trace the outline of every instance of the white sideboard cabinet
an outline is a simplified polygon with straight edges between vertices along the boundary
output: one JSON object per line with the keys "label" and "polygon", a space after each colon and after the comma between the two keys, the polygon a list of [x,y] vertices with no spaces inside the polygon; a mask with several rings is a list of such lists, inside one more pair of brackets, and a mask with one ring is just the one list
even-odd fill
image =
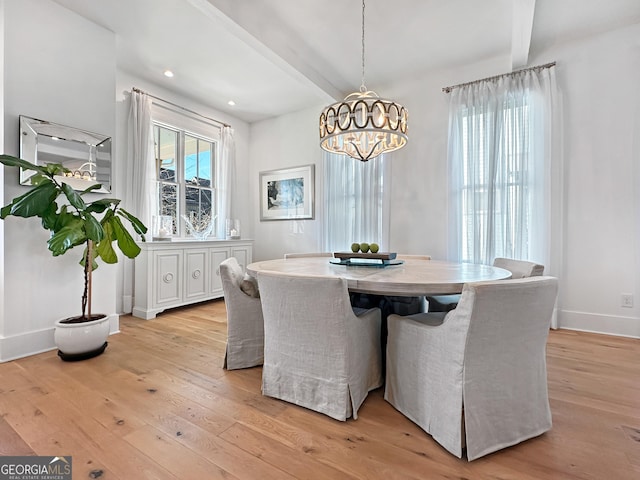
{"label": "white sideboard cabinet", "polygon": [[138,243],[142,250],[135,260],[135,283],[133,315],[145,319],[151,319],[166,309],[186,305],[197,302],[223,297],[223,292],[219,269],[219,263],[230,257],[235,257],[243,269],[252,261],[252,240],[187,241],[155,242]]}

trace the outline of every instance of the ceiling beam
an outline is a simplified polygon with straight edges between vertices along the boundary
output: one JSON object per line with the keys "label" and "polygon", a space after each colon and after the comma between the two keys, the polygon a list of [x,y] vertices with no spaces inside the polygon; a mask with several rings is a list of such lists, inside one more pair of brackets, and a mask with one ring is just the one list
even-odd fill
{"label": "ceiling beam", "polygon": [[535,0],[512,0],[513,9],[512,24],[512,34],[511,57],[512,70],[516,70],[527,66],[529,54],[534,17],[535,5]]}
{"label": "ceiling beam", "polygon": [[304,82],[313,84],[333,100],[341,100],[344,96],[343,92],[348,90],[349,86],[347,81],[340,82],[341,76],[329,65],[319,59],[315,52],[308,48],[303,39],[296,36],[280,19],[273,15],[266,4],[262,2],[248,2],[233,0],[187,0],[193,5],[200,9],[204,13],[223,20],[232,33],[285,71]]}

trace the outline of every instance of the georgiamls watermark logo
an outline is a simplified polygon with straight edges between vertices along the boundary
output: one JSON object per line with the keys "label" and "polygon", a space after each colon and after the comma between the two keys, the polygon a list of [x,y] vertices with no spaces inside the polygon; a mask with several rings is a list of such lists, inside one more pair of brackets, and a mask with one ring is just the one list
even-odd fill
{"label": "georgiamls watermark logo", "polygon": [[0,480],[72,480],[72,456],[57,456],[53,457],[49,456],[5,456],[0,458]]}

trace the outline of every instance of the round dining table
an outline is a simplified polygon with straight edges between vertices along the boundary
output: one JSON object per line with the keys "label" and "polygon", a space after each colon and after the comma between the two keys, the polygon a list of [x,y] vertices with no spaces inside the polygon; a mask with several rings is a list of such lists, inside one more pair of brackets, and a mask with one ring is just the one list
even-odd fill
{"label": "round dining table", "polygon": [[348,265],[338,264],[336,259],[328,257],[298,257],[254,262],[247,266],[247,272],[255,278],[259,272],[276,272],[307,276],[332,276],[346,279],[350,291],[374,294],[404,296],[441,295],[461,293],[465,283],[481,281],[510,279],[512,273],[507,270],[487,265],[407,258],[403,259],[397,264],[371,266],[367,265]]}

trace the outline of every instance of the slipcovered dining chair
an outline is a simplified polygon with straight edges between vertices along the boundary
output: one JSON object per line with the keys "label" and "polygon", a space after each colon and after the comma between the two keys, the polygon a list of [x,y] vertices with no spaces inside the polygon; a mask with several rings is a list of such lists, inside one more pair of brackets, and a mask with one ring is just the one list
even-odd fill
{"label": "slipcovered dining chair", "polygon": [[227,312],[227,324],[228,328],[227,343],[223,367],[230,370],[252,367],[263,364],[264,350],[264,326],[261,302],[255,281],[245,274],[235,258],[231,257],[220,263],[219,270],[222,282],[225,304]]}
{"label": "slipcovered dining chair", "polygon": [[262,381],[263,394],[305,407],[342,421],[352,416],[357,420],[357,412],[370,391],[382,385],[380,336],[381,322],[380,310],[376,308],[354,313],[349,302],[346,280],[338,277],[324,276],[309,277],[271,272],[259,272],[258,276],[265,323],[265,354]]}
{"label": "slipcovered dining chair", "polygon": [[[494,259],[493,266],[510,271],[513,279],[525,278],[535,276],[540,276],[544,274],[544,266],[533,262],[499,257]],[[448,312],[456,307],[460,299],[460,295],[455,294],[453,295],[447,295],[427,296],[428,306],[428,311],[433,312]]]}
{"label": "slipcovered dining chair", "polygon": [[511,279],[525,278],[535,276],[542,276],[544,273],[544,266],[533,262],[498,257],[494,259],[493,266],[505,269],[511,272],[512,275]]}
{"label": "slipcovered dining chair", "polygon": [[392,314],[388,319],[388,334],[385,400],[428,433],[450,453],[461,458],[464,446],[469,461],[544,433],[551,428],[552,421],[548,398],[546,362],[546,342],[557,292],[557,279],[552,277],[532,277],[522,279],[471,283],[465,285],[458,308],[447,313],[426,313],[402,317]]}

